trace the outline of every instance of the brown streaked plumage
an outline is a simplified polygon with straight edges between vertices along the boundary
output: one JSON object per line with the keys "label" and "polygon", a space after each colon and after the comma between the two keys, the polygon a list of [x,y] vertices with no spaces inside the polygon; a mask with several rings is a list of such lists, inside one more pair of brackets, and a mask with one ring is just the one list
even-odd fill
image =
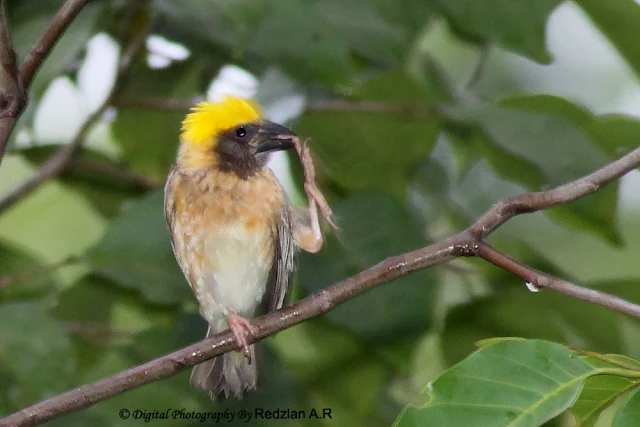
{"label": "brown streaked plumage", "polygon": [[230,98],[220,104],[201,104],[185,119],[177,161],[168,178],[165,188],[165,212],[175,256],[199,303],[202,315],[209,324],[208,336],[231,328],[239,345],[244,348],[245,357],[235,351],[195,366],[192,375],[193,384],[208,391],[213,398],[222,393],[240,398],[244,392],[256,387],[257,374],[254,349],[246,344],[246,335],[253,333],[247,319],[261,312],[276,310],[282,306],[287,289],[288,278],[293,268],[294,237],[286,195],[272,172],[265,166],[268,152],[292,147],[288,139],[295,136],[290,130],[270,122],[260,121],[253,107],[241,100]]}

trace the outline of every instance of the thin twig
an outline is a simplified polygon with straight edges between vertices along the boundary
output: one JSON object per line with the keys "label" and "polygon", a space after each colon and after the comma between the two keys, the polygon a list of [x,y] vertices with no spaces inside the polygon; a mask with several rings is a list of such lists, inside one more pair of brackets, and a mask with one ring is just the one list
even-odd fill
{"label": "thin twig", "polygon": [[32,48],[19,68],[23,83],[28,88],[37,71],[52,49],[70,24],[86,4],[89,0],[67,0],[59,9],[45,32],[37,43]]}
{"label": "thin twig", "polygon": [[89,175],[92,177],[101,177],[104,179],[110,179],[116,182],[142,190],[146,190],[156,188],[161,185],[158,181],[138,174],[127,168],[118,164],[103,162],[86,158],[78,157],[73,159],[67,170]]}
{"label": "thin twig", "polygon": [[[19,93],[12,108],[11,114],[0,117],[0,165],[4,157],[9,138],[19,117],[22,113],[26,104],[27,92],[33,78],[54,45],[84,6],[88,0],[67,0],[59,9],[45,32],[29,53],[18,69],[16,83]],[[0,43],[3,47],[1,51],[8,51],[13,52],[9,37],[9,32],[4,11],[5,0],[0,0],[2,4],[3,15],[0,20]],[[4,64],[6,58],[2,57]]]}
{"label": "thin twig", "polygon": [[531,284],[537,288],[547,288],[580,300],[600,305],[640,318],[640,306],[611,294],[580,286],[535,270],[516,261],[484,242],[480,241],[477,245],[475,255],[502,269],[512,273],[520,277],[526,282]]}
{"label": "thin twig", "polygon": [[[366,101],[327,100],[316,100],[307,102],[305,109],[308,111],[339,111],[350,112],[393,113],[416,118],[428,116],[432,110],[428,105],[420,103],[384,102]],[[171,111],[186,112],[198,102],[203,100],[197,97],[190,100],[177,99],[160,97],[132,97],[123,95],[114,99],[114,106],[125,109],[153,109],[165,111]]]}
{"label": "thin twig", "polygon": [[[436,244],[400,255],[388,258],[382,262],[300,301],[296,304],[250,321],[256,332],[255,337],[248,337],[249,342],[254,342],[317,316],[321,315],[353,297],[410,272],[446,262],[459,257],[478,256],[539,286],[551,289],[640,318],[640,306],[607,293],[580,287],[525,267],[485,244],[482,239],[510,218],[522,213],[535,211],[574,200],[596,191],[603,185],[625,174],[640,164],[640,146],[623,157],[584,177],[559,187],[547,191],[525,194],[505,199],[495,205],[467,229]],[[31,426],[91,405],[123,392],[173,375],[188,367],[238,348],[232,332],[227,331],[111,377],[85,385],[31,406],[0,420],[0,426]]]}
{"label": "thin twig", "polygon": [[143,97],[138,96],[133,97],[122,95],[115,98],[113,104],[116,108],[125,109],[148,109],[165,111],[186,113],[192,107],[204,99],[200,97],[195,97],[189,100],[176,99],[163,97],[155,97],[151,96]]}
{"label": "thin twig", "polygon": [[69,143],[60,147],[59,150],[48,159],[40,166],[35,175],[24,182],[0,200],[0,214],[15,203],[23,198],[41,185],[45,181],[61,173],[70,163],[76,151],[81,147],[85,140],[88,133],[110,105],[115,95],[121,86],[124,76],[128,71],[134,58],[144,45],[149,29],[145,28],[136,38],[122,55],[118,65],[118,70],[114,85],[105,100],[99,108],[88,117]]}

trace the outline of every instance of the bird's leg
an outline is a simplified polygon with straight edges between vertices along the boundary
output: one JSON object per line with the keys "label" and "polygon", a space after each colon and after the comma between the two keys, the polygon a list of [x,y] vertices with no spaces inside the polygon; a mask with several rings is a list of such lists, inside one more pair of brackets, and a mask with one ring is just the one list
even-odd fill
{"label": "bird's leg", "polygon": [[248,335],[255,336],[257,331],[249,322],[246,318],[234,313],[229,313],[227,316],[227,321],[238,345],[242,350],[250,365],[252,363],[250,350],[246,339]]}

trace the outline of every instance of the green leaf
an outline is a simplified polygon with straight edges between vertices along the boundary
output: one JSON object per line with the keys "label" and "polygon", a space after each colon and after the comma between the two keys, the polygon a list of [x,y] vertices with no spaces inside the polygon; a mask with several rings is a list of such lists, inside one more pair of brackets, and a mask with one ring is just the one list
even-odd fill
{"label": "green leaf", "polygon": [[[399,0],[392,2],[385,0],[375,0],[371,2],[376,4],[380,13],[386,20],[405,30],[405,43],[409,43],[417,33],[425,27],[428,23],[429,18],[437,11],[437,6],[436,2],[419,0]],[[406,12],[411,10],[411,14]]]}
{"label": "green leaf", "polygon": [[[488,279],[493,282],[504,280],[503,284],[513,289],[498,288],[496,294],[452,308],[447,315],[443,341],[445,352],[449,361],[456,362],[468,354],[476,341],[493,336],[514,336],[533,337],[567,343],[572,346],[589,348],[598,351],[624,351],[618,326],[620,315],[606,308],[587,304],[550,291],[542,291],[536,294],[528,293],[521,279],[495,278]],[[599,286],[599,290],[610,291],[606,286]]]}
{"label": "green leaf", "polygon": [[138,173],[156,180],[161,180],[165,179],[172,164],[174,163],[180,135],[180,124],[186,113],[180,113],[146,110],[125,110],[119,112],[113,128],[114,135],[117,143],[122,149],[122,157],[133,170]]}
{"label": "green leaf", "polygon": [[640,418],[640,387],[631,394],[623,407],[615,416],[612,427],[633,427],[637,425]]}
{"label": "green leaf", "polygon": [[[352,196],[333,207],[341,227],[339,238],[342,244],[332,239],[328,240],[324,250],[314,255],[300,253],[300,269],[299,276],[302,284],[310,291],[317,291],[389,256],[424,246],[420,228],[403,205],[396,198],[383,194]],[[329,320],[357,332],[362,338],[379,342],[413,336],[426,331],[429,321],[433,280],[429,271],[419,271],[373,290],[340,306],[326,315]]]}
{"label": "green leaf", "polygon": [[562,2],[558,0],[540,0],[533,2],[526,0],[439,0],[440,4],[453,24],[454,28],[463,34],[489,41],[495,41],[503,47],[542,63],[551,63],[551,56],[546,47],[545,36],[546,22],[552,11]]}
{"label": "green leaf", "polygon": [[205,44],[205,55],[213,47],[226,49],[236,58],[248,56],[258,58],[262,61],[274,62],[289,74],[299,79],[327,85],[348,84],[353,70],[353,66],[346,43],[336,34],[323,28],[323,17],[315,13],[312,3],[292,0],[282,0],[276,4],[272,2],[245,0],[231,2],[216,0],[193,0],[187,3],[176,0],[161,0],[154,3],[156,8],[174,27],[177,32]]}
{"label": "green leaf", "polygon": [[[505,106],[551,115],[564,119],[584,132],[588,142],[577,144],[578,138],[568,140],[564,142],[566,148],[570,142],[572,150],[579,149],[580,154],[579,161],[574,161],[571,170],[575,175],[574,179],[582,175],[592,172],[607,163],[607,159],[601,155],[608,152],[603,146],[614,146],[618,153],[611,156],[616,159],[620,154],[620,139],[625,140],[624,136],[616,138],[620,131],[611,133],[605,141],[602,134],[595,133],[603,125],[610,130],[609,126],[599,118],[594,116],[587,110],[560,97],[541,95],[540,96],[518,97],[505,100],[501,104]],[[619,233],[615,208],[618,203],[618,193],[619,183],[615,181],[596,193],[573,202],[568,205],[562,205],[548,210],[547,214],[565,224],[580,230],[588,230],[608,239],[612,244],[621,245],[622,239]],[[562,183],[551,181],[550,184],[555,185]],[[626,126],[623,130],[628,130],[630,126]],[[594,146],[600,149],[593,150]],[[549,161],[548,157],[543,161]]]}
{"label": "green leaf", "polygon": [[[70,336],[79,368],[84,371],[101,358],[107,346],[126,332],[116,324],[113,318],[114,311],[122,309],[126,302],[132,298],[114,284],[103,278],[95,275],[89,275],[82,278],[61,293],[56,306],[53,310],[54,316],[61,321],[67,322],[77,332]],[[137,305],[146,310],[150,307],[144,307],[139,301],[135,301]]]}
{"label": "green leaf", "polygon": [[14,395],[16,408],[44,397],[69,388],[72,384],[72,376],[75,372],[74,361],[69,340],[62,326],[51,317],[40,304],[29,302],[17,302],[0,305],[0,369],[14,379]]}
{"label": "green leaf", "polygon": [[[603,410],[610,406],[617,397],[635,387],[640,381],[640,380],[608,375],[590,377],[586,382],[580,396],[570,410],[573,415],[576,422],[576,427],[589,427],[594,426]],[[586,361],[593,366],[608,368],[616,368],[621,365],[590,357],[585,357]],[[607,355],[603,358],[609,358],[612,362],[616,362],[617,355]],[[634,362],[638,368],[637,362],[630,359],[629,361],[625,360],[624,365]]]}
{"label": "green leaf", "polygon": [[[317,147],[314,151],[331,177],[340,185],[351,191],[375,188],[389,189],[399,195],[403,195],[408,181],[415,167],[429,154],[435,143],[440,121],[435,113],[425,119],[405,114],[355,111],[307,111],[299,121],[297,130],[300,135],[312,137]],[[376,76],[356,91],[355,95],[358,99],[382,102],[430,102],[430,92],[420,83],[403,73],[390,73]]]}
{"label": "green leaf", "polygon": [[[366,58],[388,65],[392,65],[400,62],[408,42],[402,29],[388,21],[386,16],[380,13],[375,2],[367,0],[353,0],[349,1],[335,0],[314,1],[313,15],[323,21],[321,32],[334,34],[358,54]],[[396,11],[405,5],[394,4]]]}
{"label": "green leaf", "polygon": [[43,266],[29,254],[15,245],[11,245],[7,242],[0,241],[0,304],[16,299],[21,299],[27,297],[32,297],[39,294],[50,293],[55,289],[55,280],[49,271],[43,270]]}
{"label": "green leaf", "polygon": [[608,0],[605,2],[598,0],[576,0],[575,3],[579,5],[589,16],[593,22],[618,50],[637,74],[640,74],[640,46],[636,42],[635,38],[630,36],[637,29],[640,24],[640,9],[634,0]]}
{"label": "green leaf", "polygon": [[[556,186],[578,178],[595,170],[608,162],[608,158],[589,133],[589,127],[595,119],[585,110],[557,97],[547,96],[529,96],[508,99],[501,102],[499,108],[490,105],[468,108],[454,107],[446,111],[452,119],[479,126],[485,136],[476,141],[482,153],[489,161],[496,172],[523,185],[532,190],[540,190],[542,186]],[[582,231],[587,231],[605,239],[614,244],[620,244],[621,240],[616,221],[616,209],[618,198],[618,183],[614,182],[588,197],[550,209],[546,213],[563,224]]]}
{"label": "green leaf", "polygon": [[87,259],[96,271],[127,288],[137,290],[151,302],[167,304],[176,304],[191,296],[190,290],[173,256],[167,227],[163,213],[163,191],[157,191],[131,205],[121,216],[114,220],[102,240],[87,253]]}
{"label": "green leaf", "polygon": [[158,13],[165,18],[172,27],[180,33],[188,35],[198,40],[213,44],[225,46],[236,52],[242,52],[245,46],[263,17],[267,3],[263,0],[241,0],[230,2],[223,0],[192,0],[186,3],[179,0],[157,0],[152,4]]}
{"label": "green leaf", "polygon": [[[122,151],[122,159],[136,172],[159,181],[164,181],[171,165],[174,161],[179,140],[181,121],[189,111],[180,112],[124,109],[118,112],[112,128],[116,143]],[[150,70],[145,63],[138,63],[127,78],[121,92],[128,97],[145,96],[175,97],[182,99],[189,99],[199,91],[202,68],[202,63],[194,59],[174,64],[162,70]]]}
{"label": "green leaf", "polygon": [[[58,178],[64,185],[83,195],[99,212],[107,217],[112,217],[119,213],[122,203],[128,199],[142,195],[155,182],[133,173],[117,162],[100,153],[83,147],[74,156],[70,164]],[[14,151],[24,156],[27,160],[35,165],[40,165],[49,158],[60,148],[56,145],[44,145]]]}
{"label": "green leaf", "polygon": [[620,157],[638,146],[638,136],[640,133],[640,120],[630,116],[612,114],[599,117],[596,120],[589,124],[587,128],[595,143],[613,159]]}
{"label": "green leaf", "polygon": [[430,399],[423,405],[407,405],[394,424],[399,427],[423,425],[446,426],[468,426],[471,419],[476,427],[488,426],[533,427],[538,426],[560,414],[572,404],[578,396],[586,378],[597,373],[595,368],[575,355],[565,347],[551,342],[536,340],[506,340],[479,350],[441,376],[423,390],[421,396]]}
{"label": "green leaf", "polygon": [[[544,173],[548,184],[557,185],[579,177],[606,163],[607,158],[604,154],[579,127],[580,123],[574,124],[569,120],[573,117],[584,117],[578,112],[573,112],[562,117],[556,116],[558,98],[542,96],[512,98],[502,101],[497,108],[490,105],[468,108],[455,107],[451,110],[453,117],[480,127],[493,142],[506,151],[536,165]],[[580,152],[580,161],[575,161],[575,154]]]}
{"label": "green leaf", "polygon": [[[348,84],[354,71],[347,42],[335,32],[323,27],[323,17],[315,11],[312,2],[299,2],[295,0],[282,0],[277,4],[269,2],[265,4],[263,18],[253,31],[247,50],[252,54],[280,64],[286,72],[299,79],[327,85]],[[287,39],[287,43],[281,42]]]}
{"label": "green leaf", "polygon": [[404,0],[391,3],[380,1],[353,0],[347,2],[335,0],[304,2],[293,0],[282,0],[277,3],[261,1],[242,1],[228,2],[212,0],[195,0],[185,3],[174,0],[162,0],[155,3],[156,8],[178,32],[214,48],[224,47],[236,58],[254,59],[275,65],[299,80],[329,86],[333,89],[338,85],[349,85],[361,62],[389,67],[402,63],[420,30],[425,24],[434,7],[433,3],[413,0]]}

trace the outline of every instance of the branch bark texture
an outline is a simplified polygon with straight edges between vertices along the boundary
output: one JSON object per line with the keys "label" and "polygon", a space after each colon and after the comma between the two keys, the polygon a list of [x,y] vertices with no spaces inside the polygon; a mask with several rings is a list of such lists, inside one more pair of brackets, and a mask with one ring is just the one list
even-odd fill
{"label": "branch bark texture", "polygon": [[[59,9],[47,29],[36,44],[32,48],[21,65],[16,69],[16,56],[11,43],[10,33],[6,13],[6,0],[0,0],[0,61],[11,78],[4,86],[11,86],[9,99],[5,99],[5,105],[0,107],[0,165],[4,156],[9,138],[26,104],[27,92],[29,87],[41,65],[63,33],[89,0],[67,0]],[[2,87],[0,93],[8,88]]]}
{"label": "branch bark texture", "polygon": [[[459,257],[479,257],[541,288],[548,288],[575,298],[603,306],[640,318],[640,305],[594,289],[589,289],[548,275],[521,264],[484,242],[485,238],[501,225],[514,216],[537,211],[572,201],[597,191],[600,187],[632,170],[640,164],[640,147],[621,158],[584,177],[547,191],[528,193],[504,199],[496,204],[464,231],[432,245],[389,258],[359,273],[302,300],[294,305],[252,320],[252,324],[258,333],[249,341],[254,342],[324,313],[353,297],[410,272],[446,262]],[[0,426],[32,426],[73,411],[90,406],[100,401],[139,386],[171,376],[186,368],[238,348],[232,334],[227,331],[113,376],[69,391],[24,409],[0,420]]]}

